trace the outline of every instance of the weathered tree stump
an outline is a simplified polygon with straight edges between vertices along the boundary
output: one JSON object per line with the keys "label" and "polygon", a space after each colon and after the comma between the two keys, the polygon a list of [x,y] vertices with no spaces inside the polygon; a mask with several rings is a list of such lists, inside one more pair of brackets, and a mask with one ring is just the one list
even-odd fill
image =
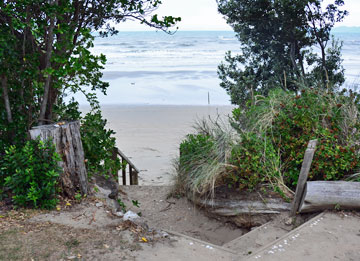
{"label": "weathered tree stump", "polygon": [[62,162],[60,162],[63,172],[60,176],[60,185],[65,195],[70,198],[74,198],[75,195],[79,190],[83,195],[88,193],[88,186],[87,173],[85,163],[83,147],[82,145],[80,131],[80,125],[79,121],[75,121],[71,122],[64,122],[56,124],[38,126],[31,129],[29,132],[32,140],[40,137],[41,140],[46,140],[51,139],[56,147],[56,152],[62,157]]}

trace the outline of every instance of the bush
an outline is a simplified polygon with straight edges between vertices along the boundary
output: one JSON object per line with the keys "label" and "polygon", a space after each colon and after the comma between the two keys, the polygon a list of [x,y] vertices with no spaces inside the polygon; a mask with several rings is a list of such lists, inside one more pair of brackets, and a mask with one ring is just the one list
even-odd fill
{"label": "bush", "polygon": [[352,175],[360,166],[360,124],[359,97],[353,93],[336,93],[307,89],[295,94],[281,90],[276,90],[269,93],[267,97],[257,96],[255,100],[244,109],[237,108],[233,110],[231,124],[237,135],[228,135],[234,131],[224,131],[216,124],[209,125],[203,130],[198,130],[197,134],[188,135],[181,145],[180,167],[178,173],[185,187],[192,191],[204,193],[209,192],[213,193],[216,186],[225,185],[232,187],[251,190],[258,189],[261,185],[269,186],[283,196],[288,196],[296,187],[305,151],[310,140],[317,139],[318,143],[309,175],[309,180],[341,180],[349,178],[355,179],[359,177]]}
{"label": "bush", "polygon": [[188,171],[197,167],[195,166],[203,164],[210,159],[209,155],[214,146],[214,142],[210,136],[205,134],[190,134],[186,136],[186,138],[180,145],[180,165],[184,167],[184,171]]}
{"label": "bush", "polygon": [[236,186],[242,189],[248,189],[252,190],[258,187],[258,185],[267,181],[275,184],[280,183],[283,187],[283,182],[281,178],[280,167],[280,157],[278,151],[274,148],[272,143],[268,142],[265,142],[266,137],[257,136],[255,133],[243,133],[241,136],[241,142],[233,146],[231,155],[228,161],[233,166],[231,171],[226,175],[225,182],[232,187]]}
{"label": "bush", "polygon": [[[116,146],[116,140],[112,135],[116,133],[112,130],[108,130],[105,128],[107,121],[103,119],[100,110],[95,109],[85,115],[86,116],[82,119],[81,134],[85,157],[87,161],[87,168],[89,176],[96,173],[104,175],[105,177],[109,177],[109,173],[115,175],[120,168],[121,170],[121,165],[120,161],[118,157],[114,158],[113,155],[114,149]],[[115,178],[117,181],[117,176]]]}
{"label": "bush", "polygon": [[[308,180],[340,180],[352,173],[358,167],[360,162],[358,141],[360,137],[357,99],[354,94],[319,92],[315,90],[308,89],[295,94],[279,90],[270,93],[268,97],[261,97],[243,113],[235,112],[238,118],[234,122],[238,122],[237,127],[242,134],[254,135],[264,138],[252,141],[250,146],[255,146],[260,142],[264,142],[279,150],[280,155],[282,179],[285,185],[294,189],[296,186],[304,155],[308,142],[313,139],[318,139],[318,143]],[[237,175],[241,177],[244,170],[249,169],[249,178],[265,172],[266,167],[265,160],[263,166],[251,166],[257,163],[247,161],[242,163],[236,162],[240,170]],[[248,154],[253,158],[259,157],[259,151],[254,150]],[[267,157],[267,161],[271,160]]]}
{"label": "bush", "polygon": [[2,159],[1,168],[0,186],[9,189],[16,206],[29,206],[37,208],[43,208],[50,209],[56,206],[57,202],[56,195],[56,189],[57,179],[61,170],[57,164],[61,160],[59,156],[55,151],[55,147],[51,141],[44,142],[39,140],[31,140],[26,142],[23,147],[10,146],[5,152],[4,158]]}

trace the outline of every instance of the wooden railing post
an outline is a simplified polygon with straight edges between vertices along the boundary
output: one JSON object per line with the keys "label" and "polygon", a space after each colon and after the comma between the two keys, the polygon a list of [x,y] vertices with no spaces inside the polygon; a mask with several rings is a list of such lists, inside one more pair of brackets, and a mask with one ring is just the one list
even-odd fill
{"label": "wooden railing post", "polygon": [[307,148],[305,152],[304,158],[299,176],[297,185],[295,195],[292,206],[290,215],[294,215],[298,212],[302,199],[304,195],[304,191],[308,176],[313,158],[316,149],[317,141],[318,140],[311,140],[309,143]]}
{"label": "wooden railing post", "polygon": [[134,181],[133,183],[134,179],[133,181],[133,175],[132,168],[129,164],[129,173],[130,185],[134,185]]}
{"label": "wooden railing post", "polygon": [[117,150],[117,154],[121,157],[122,161],[122,175],[123,185],[126,185],[126,164],[130,165],[129,166],[129,179],[130,185],[138,185],[138,175],[139,171],[126,155],[118,149],[115,150]]}
{"label": "wooden railing post", "polygon": [[126,185],[126,162],[123,158],[122,160],[122,179],[123,185]]}
{"label": "wooden railing post", "polygon": [[138,185],[138,172],[135,171],[134,174],[134,185]]}

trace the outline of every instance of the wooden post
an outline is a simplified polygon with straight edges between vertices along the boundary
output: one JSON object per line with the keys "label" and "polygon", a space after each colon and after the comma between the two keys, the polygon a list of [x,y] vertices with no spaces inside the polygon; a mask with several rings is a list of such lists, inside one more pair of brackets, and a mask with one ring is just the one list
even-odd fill
{"label": "wooden post", "polygon": [[308,176],[315,151],[316,150],[317,140],[311,140],[309,143],[307,148],[305,152],[304,158],[299,176],[295,194],[290,215],[295,215],[298,211],[303,198],[304,194],[305,187]]}
{"label": "wooden post", "polygon": [[124,161],[125,162],[129,165],[129,172],[130,178],[129,176],[130,181],[130,185],[138,185],[138,173],[140,172],[131,161],[123,152],[118,149],[117,148],[117,153],[122,159],[123,165],[122,163],[123,169],[123,185],[126,185],[126,176],[125,178],[126,172],[126,165],[124,165]]}
{"label": "wooden post", "polygon": [[[119,175],[118,173],[119,169],[115,168],[116,169],[111,169],[110,172],[112,173],[108,173],[115,177],[115,181],[116,179],[118,183],[119,181]],[[118,160],[117,159],[117,148],[114,148],[112,152],[112,157],[110,158],[114,161]]]}
{"label": "wooden post", "polygon": [[139,185],[138,180],[138,173],[136,170],[134,173],[134,185]]}
{"label": "wooden post", "polygon": [[129,173],[130,185],[134,185],[134,180],[132,168],[130,164],[129,165]]}
{"label": "wooden post", "polygon": [[52,139],[52,140],[56,147],[56,151],[61,157],[62,161],[60,164],[63,169],[63,173],[60,176],[60,184],[64,194],[73,199],[75,195],[79,190],[84,195],[88,193],[88,186],[87,173],[85,164],[84,153],[81,140],[80,131],[80,125],[79,121],[74,121],[72,122],[64,122],[56,124],[38,126],[33,128],[29,131],[31,139],[35,139],[39,137],[42,140]]}
{"label": "wooden post", "polygon": [[126,185],[126,166],[127,162],[123,159],[122,160],[122,177],[123,185]]}

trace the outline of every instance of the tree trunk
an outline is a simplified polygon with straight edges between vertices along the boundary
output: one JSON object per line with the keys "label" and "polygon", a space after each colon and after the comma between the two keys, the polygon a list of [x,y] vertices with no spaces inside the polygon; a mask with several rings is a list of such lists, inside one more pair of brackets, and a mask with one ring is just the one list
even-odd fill
{"label": "tree trunk", "polygon": [[[39,125],[45,124],[46,120],[45,113],[46,115],[46,111],[48,104],[49,94],[51,79],[51,74],[48,74],[45,80],[44,88],[44,92],[41,104],[39,120]],[[45,70],[50,68],[51,66],[51,62],[52,50],[54,39],[54,33],[55,21],[54,17],[50,17],[50,22],[47,40],[47,46],[45,64]],[[51,4],[55,5],[58,1],[55,1]]]}
{"label": "tree trunk", "polygon": [[338,208],[341,209],[360,209],[360,182],[330,181],[313,181],[307,183],[304,195],[300,209],[300,213],[319,211]]}
{"label": "tree trunk", "polygon": [[84,158],[84,153],[80,133],[80,125],[79,121],[74,121],[61,124],[44,125],[35,127],[30,130],[30,135],[32,139],[36,139],[38,136],[42,140],[52,139],[56,147],[56,151],[62,157],[61,167],[63,168],[63,172],[60,177],[60,185],[62,188],[64,194],[70,198],[74,198],[75,194],[79,191],[84,195],[88,193],[88,188],[87,173]]}
{"label": "tree trunk", "polygon": [[7,78],[4,74],[1,78],[1,82],[3,95],[4,103],[7,115],[8,124],[13,122],[12,115],[9,98],[8,94],[7,79]]}

